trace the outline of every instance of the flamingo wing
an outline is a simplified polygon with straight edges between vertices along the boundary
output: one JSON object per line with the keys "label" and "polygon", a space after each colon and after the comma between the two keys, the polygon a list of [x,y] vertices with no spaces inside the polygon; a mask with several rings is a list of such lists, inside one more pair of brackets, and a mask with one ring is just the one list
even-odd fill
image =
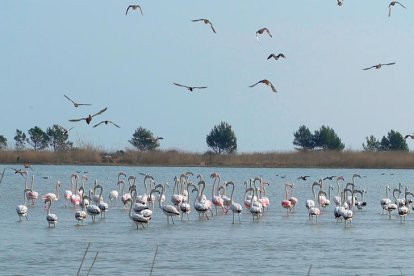
{"label": "flamingo wing", "polygon": [[377,67],[375,65],[373,66],[362,69],[363,70],[367,70]]}
{"label": "flamingo wing", "polygon": [[190,88],[187,86],[176,83],[172,83],[175,85],[181,87]]}
{"label": "flamingo wing", "polygon": [[397,63],[394,62],[390,62],[392,63],[381,64],[384,65],[393,65]]}
{"label": "flamingo wing", "polygon": [[120,126],[111,121],[107,121],[110,123],[119,128],[120,128]]}
{"label": "flamingo wing", "polygon": [[213,26],[211,22],[209,23],[211,28],[214,33],[216,33],[216,31]]}
{"label": "flamingo wing", "polygon": [[107,107],[105,107],[105,108],[101,110],[93,115],[90,116],[93,117],[101,114],[107,110]]}
{"label": "flamingo wing", "polygon": [[82,118],[78,119],[71,119],[68,121],[72,122],[76,122],[84,120],[86,120],[86,118]]}
{"label": "flamingo wing", "polygon": [[98,123],[93,126],[94,128],[102,124],[103,123],[105,123],[105,121],[102,121]]}
{"label": "flamingo wing", "polygon": [[77,105],[77,103],[75,102],[67,96],[65,94],[64,97],[68,99],[70,101],[75,105]]}

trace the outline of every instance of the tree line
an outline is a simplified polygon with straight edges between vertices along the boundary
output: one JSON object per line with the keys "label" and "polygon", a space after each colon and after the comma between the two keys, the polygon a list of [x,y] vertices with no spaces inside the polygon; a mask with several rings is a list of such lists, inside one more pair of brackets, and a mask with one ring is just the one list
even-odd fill
{"label": "tree line", "polygon": [[[14,148],[17,150],[23,150],[27,149],[27,144],[31,146],[35,150],[40,150],[51,149],[54,151],[64,151],[73,148],[73,142],[69,142],[69,134],[67,130],[55,124],[43,131],[40,127],[36,126],[28,130],[28,136],[21,130],[17,129],[14,138]],[[293,133],[293,144],[296,150],[308,151],[313,150],[331,150],[342,151],[345,147],[341,140],[332,128],[323,125],[312,133],[306,125],[301,125],[297,131]],[[206,144],[211,149],[211,153],[221,154],[224,153],[234,153],[237,149],[237,138],[230,124],[226,122],[221,122],[213,127],[206,137]],[[403,136],[398,131],[390,130],[387,135],[379,139],[371,135],[365,138],[366,140],[362,145],[364,151],[374,152],[383,151],[409,151],[408,146]],[[164,137],[155,137],[151,131],[142,127],[138,127],[134,132],[129,142],[136,149],[142,151],[156,150],[160,145],[160,141]],[[8,148],[7,139],[2,135],[0,135],[0,149]]]}

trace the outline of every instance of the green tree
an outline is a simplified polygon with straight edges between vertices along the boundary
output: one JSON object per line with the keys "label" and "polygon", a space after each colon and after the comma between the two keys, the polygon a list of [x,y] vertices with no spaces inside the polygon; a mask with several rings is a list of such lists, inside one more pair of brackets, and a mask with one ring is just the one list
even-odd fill
{"label": "green tree", "polygon": [[30,139],[27,139],[27,141],[32,147],[33,145],[34,150],[40,150],[44,149],[48,147],[49,138],[47,134],[40,128],[36,126],[35,127],[28,130],[28,132]]}
{"label": "green tree", "polygon": [[134,133],[132,139],[128,141],[133,145],[133,146],[142,151],[149,150],[153,150],[159,147],[160,146],[159,141],[160,137],[156,138],[154,138],[153,133],[149,130],[142,127],[139,127]]}
{"label": "green tree", "polygon": [[366,137],[366,146],[364,143],[362,144],[364,151],[375,152],[380,150],[381,149],[381,145],[380,141],[378,141],[372,134],[370,137]]}
{"label": "green tree", "polygon": [[343,150],[345,146],[332,128],[324,126],[322,126],[319,130],[315,131],[314,136],[314,141],[315,147],[320,148],[324,150]]}
{"label": "green tree", "polygon": [[380,144],[381,144],[380,148],[384,151],[408,151],[409,149],[407,144],[404,138],[400,133],[393,130],[389,130],[387,137],[383,136],[383,137]]}
{"label": "green tree", "polygon": [[58,125],[54,124],[53,126],[46,129],[46,135],[47,133],[49,143],[52,147],[54,151],[64,151],[68,149],[72,148],[73,144],[72,142],[68,141],[68,136],[69,136],[67,131]]}
{"label": "green tree", "polygon": [[314,148],[314,139],[312,134],[308,128],[303,125],[299,127],[299,130],[294,133],[294,139],[293,144],[300,148],[295,149],[310,150]]}
{"label": "green tree", "polygon": [[2,135],[0,135],[0,149],[3,149],[7,147],[7,139]]}
{"label": "green tree", "polygon": [[15,149],[17,150],[21,150],[25,149],[26,143],[27,138],[25,133],[22,130],[16,129],[16,134],[14,138],[15,144]]}
{"label": "green tree", "polygon": [[214,152],[220,154],[223,152],[231,153],[237,150],[237,139],[234,132],[229,124],[225,122],[222,122],[218,125],[214,126],[206,138],[206,142],[208,147],[212,148]]}

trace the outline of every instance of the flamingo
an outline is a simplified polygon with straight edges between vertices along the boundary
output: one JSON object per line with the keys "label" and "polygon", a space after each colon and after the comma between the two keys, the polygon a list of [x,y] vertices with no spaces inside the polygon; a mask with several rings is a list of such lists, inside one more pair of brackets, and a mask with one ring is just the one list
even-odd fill
{"label": "flamingo", "polygon": [[[263,205],[258,200],[254,201],[254,196],[252,196],[249,210],[252,215],[254,221],[256,216],[256,218],[257,219],[258,221],[263,212]],[[258,190],[260,190],[256,187],[252,188],[247,189],[249,190],[252,190],[253,194],[254,195],[255,195],[257,199],[258,195]],[[247,193],[247,190],[246,191]]]}
{"label": "flamingo", "polygon": [[[185,213],[187,216],[187,220],[189,220],[189,214],[191,210],[191,205],[189,203],[189,194],[188,192],[188,196],[186,201],[181,203],[179,206],[179,208],[181,212],[181,220],[183,220],[183,217]],[[192,187],[197,188],[191,183],[190,182],[187,186],[187,191],[188,191],[190,186],[194,186]],[[194,204],[195,206],[195,203]]]}
{"label": "flamingo", "polygon": [[342,176],[338,176],[336,180],[337,189],[337,193],[335,197],[334,195],[333,201],[334,199],[334,203],[338,206],[340,206],[342,202],[342,197],[340,195],[340,187],[339,180],[344,181],[344,177]]}
{"label": "flamingo", "polygon": [[[246,191],[248,190],[248,192],[246,192],[245,191],[244,198],[244,202],[243,200],[244,205],[246,208],[250,208],[251,200],[251,198],[255,195],[250,193],[249,192],[253,190],[249,190],[248,189],[247,186],[248,184],[246,180],[244,183]],[[252,188],[252,185],[253,179],[250,179],[249,182],[249,188]]]}
{"label": "flamingo", "polygon": [[[174,177],[174,181],[173,194],[171,197],[171,200],[174,205],[177,206],[182,203],[184,199],[183,197],[184,196],[179,193],[179,186],[178,186],[181,181],[181,177],[180,176],[180,180],[176,177]],[[177,189],[177,193],[175,193],[176,191]]]}
{"label": "flamingo", "polygon": [[308,210],[313,207],[315,206],[316,195],[315,194],[314,188],[315,186],[319,186],[321,189],[320,184],[321,183],[315,182],[312,185],[312,187],[313,199],[310,199],[306,201],[305,206]]}
{"label": "flamingo", "polygon": [[45,198],[45,207],[47,210],[47,214],[46,219],[48,223],[49,229],[52,224],[55,227],[58,220],[58,218],[56,214],[50,213],[50,209],[52,204],[52,199],[48,197],[49,198]]}
{"label": "flamingo", "polygon": [[[256,197],[258,197],[259,202],[263,205],[261,206],[268,208],[270,201],[268,197],[266,197],[266,190],[264,185],[269,185],[269,183],[268,182],[264,182],[262,178],[258,177],[257,177],[254,182],[254,185],[256,189],[255,181],[259,181],[260,186],[258,187],[258,191],[260,191],[260,197],[256,192]],[[262,194],[262,190],[263,192],[263,197]]]}
{"label": "flamingo", "polygon": [[49,198],[54,201],[60,200],[59,199],[60,186],[60,182],[61,181],[57,180],[56,185],[56,194],[54,193],[48,193],[42,196],[42,199],[45,200],[48,198]]}
{"label": "flamingo", "polygon": [[28,216],[27,218],[28,213],[28,209],[26,205],[26,201],[27,199],[26,195],[29,190],[30,189],[26,189],[28,188],[24,189],[24,203],[21,205],[17,205],[16,210],[17,214],[19,217],[19,221],[22,221],[22,219],[20,218],[25,217],[27,221],[28,220]]}
{"label": "flamingo", "polygon": [[149,221],[151,218],[151,216],[145,216],[140,212],[131,214],[132,208],[135,204],[133,203],[136,202],[137,194],[136,190],[137,189],[133,188],[131,190],[131,199],[128,200],[132,201],[130,207],[128,214],[129,218],[136,224],[137,229],[138,229],[140,224],[144,229],[145,227],[144,225],[149,223]]}
{"label": "flamingo", "polygon": [[349,222],[349,226],[351,226],[353,217],[353,208],[355,204],[355,195],[354,197],[355,190],[351,190],[347,188],[344,189],[344,193],[345,199],[348,192],[352,193],[351,194],[351,201],[347,203],[349,204],[349,209],[346,208],[346,207],[343,209],[341,209],[341,215],[344,220],[345,228],[346,228],[348,220]]}
{"label": "flamingo", "polygon": [[200,191],[198,197],[197,195],[197,200],[202,203],[207,207],[211,214],[212,217],[213,215],[213,213],[211,209],[212,203],[210,200],[208,200],[204,194],[205,186],[206,184],[204,180],[198,182],[199,190]]}
{"label": "flamingo", "polygon": [[103,215],[104,219],[105,217],[106,212],[109,208],[109,205],[103,201],[102,192],[103,194],[103,187],[99,184],[95,186],[95,189],[100,189],[99,198],[98,207],[101,211],[101,219]]}
{"label": "flamingo", "polygon": [[288,199],[291,203],[292,206],[290,210],[291,212],[293,209],[297,204],[298,200],[297,198],[293,196],[293,191],[294,185],[295,184],[291,183],[289,189],[290,187],[290,193],[291,193],[289,198]]}
{"label": "flamingo", "polygon": [[81,220],[83,226],[83,221],[85,220],[87,216],[87,212],[83,209],[90,203],[88,201],[86,204],[85,200],[87,197],[86,195],[82,197],[82,210],[80,210],[76,211],[75,216],[76,221],[77,219],[77,226]]}
{"label": "flamingo", "polygon": [[74,193],[72,193],[70,200],[73,206],[75,207],[79,205],[81,200],[81,196],[78,192],[78,175],[74,175],[76,176],[74,178],[76,182],[75,185]]}
{"label": "flamingo", "polygon": [[[216,172],[213,173],[209,176],[214,179],[214,180],[212,188],[212,200],[211,200],[215,207],[216,211],[216,216],[217,214],[217,207],[221,207],[224,212],[224,202],[222,198],[218,193],[216,194],[215,190],[216,184],[217,182],[217,186],[219,186],[220,180],[220,175]],[[201,182],[201,177],[200,180]]]}
{"label": "flamingo", "polygon": [[210,208],[211,207],[206,204],[206,201],[201,201],[199,200],[201,196],[200,194],[200,190],[198,188],[194,187],[194,188],[192,191],[192,192],[197,191],[197,196],[195,197],[194,204],[194,209],[198,212],[199,216],[200,220],[201,219],[201,215],[207,219],[208,221],[209,219],[207,212]]}
{"label": "flamingo", "polygon": [[[167,224],[169,224],[169,218],[170,216],[173,224],[174,224],[173,216],[179,216],[180,214],[176,207],[172,205],[163,205],[161,204],[161,200],[159,200],[159,206],[160,208],[166,216],[167,218]],[[160,193],[160,198],[162,198],[162,196],[164,193],[164,186],[160,184],[159,184],[152,190],[150,195],[152,195],[153,192],[156,192]],[[156,189],[159,187],[161,188],[161,192]]]}
{"label": "flamingo", "polygon": [[388,192],[389,190],[390,192],[390,186],[386,186],[385,193],[385,198],[384,198],[380,200],[380,204],[382,208],[383,209],[382,214],[384,214],[385,206],[392,203],[391,199],[389,199]]}
{"label": "flamingo", "polygon": [[[86,209],[88,214],[92,217],[92,222],[94,223],[97,215],[101,214],[101,212],[100,208],[96,205],[89,204],[91,205],[87,205]],[[87,198],[91,199],[92,190],[89,190],[89,197]]]}
{"label": "flamingo", "polygon": [[74,188],[74,184],[73,181],[75,180],[73,179],[79,177],[75,174],[72,174],[70,178],[70,190],[65,190],[64,193],[64,200],[65,198],[64,204],[66,207],[67,201],[70,201],[73,193]]}
{"label": "flamingo", "polygon": [[[32,201],[32,205],[35,205],[35,202],[38,198],[38,192],[34,191],[34,180],[35,176],[33,174],[32,177],[30,189],[27,190],[26,195],[27,199]],[[26,175],[26,182],[27,180],[27,173]]]}
{"label": "flamingo", "polygon": [[240,219],[240,215],[243,209],[241,205],[240,204],[233,201],[234,185],[235,184],[231,181],[227,182],[225,184],[226,187],[230,185],[232,186],[232,190],[230,198],[230,202],[229,207],[230,205],[230,210],[232,211],[233,215],[233,225],[234,223],[234,214],[237,213],[239,218],[239,223],[241,223]]}
{"label": "flamingo", "polygon": [[288,184],[290,183],[286,184],[285,185],[285,198],[281,203],[282,207],[286,209],[287,211],[287,215],[292,208],[293,208],[292,203],[289,199],[288,201],[288,188],[293,188],[292,184]]}
{"label": "flamingo", "polygon": [[125,208],[125,206],[129,201],[130,197],[131,199],[131,194],[129,192],[124,194],[125,181],[122,179],[118,181],[117,186],[118,184],[120,188],[121,200],[123,204],[123,208]]}
{"label": "flamingo", "polygon": [[[118,190],[113,190],[109,193],[108,197],[110,201],[112,206],[116,206],[117,204],[117,199],[119,195],[119,194]],[[119,186],[118,184],[121,179],[121,175],[122,176],[126,177],[126,175],[123,171],[119,172],[118,177],[117,186]]]}

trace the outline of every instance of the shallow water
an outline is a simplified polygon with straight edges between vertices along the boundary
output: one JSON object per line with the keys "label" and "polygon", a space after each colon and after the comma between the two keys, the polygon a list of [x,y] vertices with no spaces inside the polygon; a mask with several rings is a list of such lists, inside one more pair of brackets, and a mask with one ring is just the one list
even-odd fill
{"label": "shallow water", "polygon": [[[208,176],[214,171],[220,172],[222,181],[233,180],[236,184],[234,200],[243,203],[244,181],[259,175],[271,183],[266,194],[270,199],[270,206],[258,223],[253,221],[249,211],[243,210],[240,223],[232,224],[232,214],[214,216],[208,221],[200,220],[194,210],[190,215],[190,221],[175,220],[175,224],[167,224],[166,218],[156,205],[149,228],[138,230],[128,217],[128,213],[118,205],[107,212],[105,219],[98,218],[94,224],[87,218],[83,226],[77,226],[74,216],[75,208],[65,207],[63,197],[52,205],[52,212],[58,216],[59,220],[55,228],[48,228],[43,202],[39,200],[34,207],[29,207],[29,221],[19,222],[15,207],[23,202],[24,178],[7,169],[0,187],[0,275],[76,275],[88,242],[91,244],[80,275],[86,275],[97,252],[99,253],[90,275],[109,275],[116,272],[122,275],[149,275],[157,244],[159,248],[152,275],[210,275],[217,272],[223,275],[245,275],[253,273],[263,275],[306,275],[310,268],[310,275],[413,275],[414,263],[411,257],[411,246],[414,241],[414,219],[410,213],[403,224],[395,213],[390,221],[387,216],[381,214],[380,199],[384,198],[386,185],[396,188],[400,182],[413,188],[414,170],[310,169],[269,169],[144,167],[54,166],[34,166],[30,173],[35,175],[35,190],[41,195],[55,190],[56,176],[62,181],[61,196],[69,187],[70,174],[77,170],[88,172],[89,180],[86,187],[92,187],[95,179],[104,187],[105,201],[110,190],[115,190],[118,172],[122,170],[129,175],[137,175],[138,193],[143,191],[141,172],[152,174],[157,183],[170,182],[166,197],[169,205],[173,184],[173,177],[190,170],[195,174],[189,179],[196,183],[195,175],[202,174],[207,182],[206,194],[211,197],[211,180]],[[333,206],[328,206],[316,223],[309,222],[304,202],[312,197],[310,185],[321,177],[332,175],[343,175],[348,183],[355,172],[362,175],[362,179],[356,179],[356,186],[367,190],[365,198],[367,205],[363,211],[354,210],[353,227],[345,228],[343,223],[337,223],[333,216]],[[289,181],[295,182],[294,192],[299,201],[295,212],[288,215],[280,204],[284,196],[284,184]],[[307,181],[297,180],[299,175],[311,175]],[[325,180],[324,185],[335,185],[336,181]],[[0,172],[5,168],[16,166],[0,165]],[[51,176],[51,180],[45,180],[41,176]],[[287,175],[284,179],[277,175]]]}

